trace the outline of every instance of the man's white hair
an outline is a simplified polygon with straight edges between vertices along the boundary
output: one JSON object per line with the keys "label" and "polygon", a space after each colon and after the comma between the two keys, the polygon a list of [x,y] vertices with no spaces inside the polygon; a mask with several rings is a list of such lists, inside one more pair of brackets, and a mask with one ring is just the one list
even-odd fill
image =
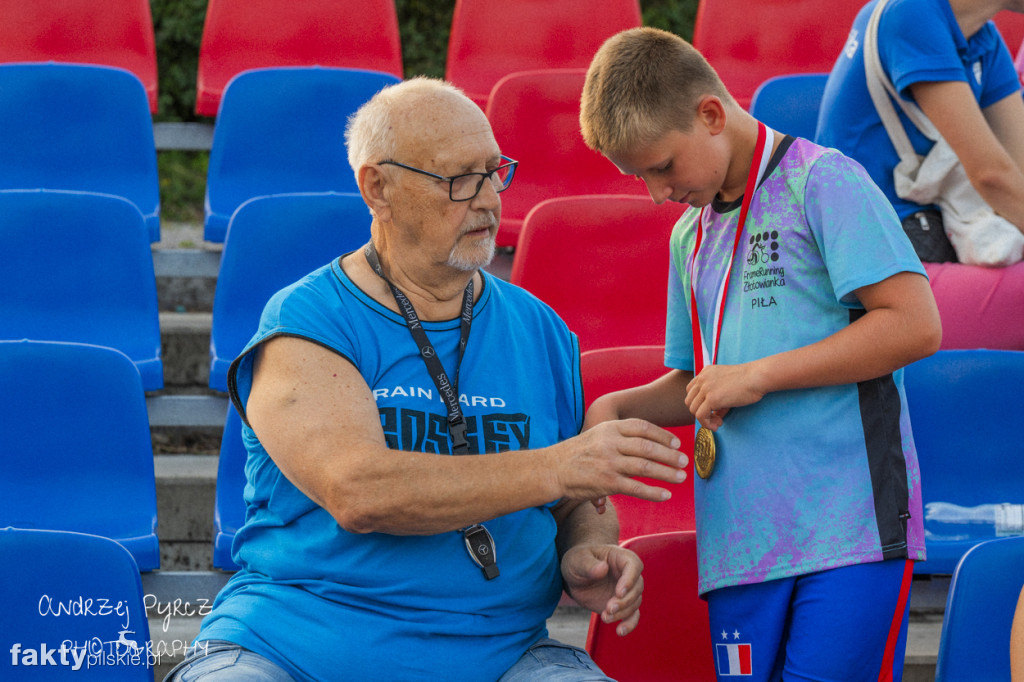
{"label": "man's white hair", "polygon": [[470,101],[459,88],[443,80],[418,76],[382,89],[350,116],[346,126],[345,137],[349,162],[358,179],[358,170],[366,164],[393,159],[396,153],[396,142],[394,115],[399,108],[398,101],[407,98],[417,99],[440,93],[455,94]]}

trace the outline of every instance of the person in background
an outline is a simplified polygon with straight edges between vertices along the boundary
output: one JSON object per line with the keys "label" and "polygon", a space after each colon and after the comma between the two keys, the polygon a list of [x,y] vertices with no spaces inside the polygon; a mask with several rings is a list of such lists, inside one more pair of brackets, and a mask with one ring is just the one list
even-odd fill
{"label": "person in background", "polygon": [[[991,19],[1001,10],[1024,12],[1022,0],[890,0],[880,16],[877,43],[882,69],[902,97],[918,106],[958,156],[972,185],[996,213],[1024,231],[1024,100],[1010,53]],[[897,196],[892,172],[900,160],[869,94],[864,61],[864,32],[878,0],[872,0],[857,14],[847,43],[830,73],[822,99],[816,138],[818,144],[836,148],[860,162],[892,203],[925,264],[938,304],[944,328],[943,348],[1000,348],[1024,351],[1024,262],[998,269],[959,264],[943,230],[942,215],[938,205],[919,205]],[[932,145],[901,112],[900,117],[917,154],[926,155]]]}
{"label": "person in background", "polygon": [[564,590],[626,635],[637,625],[642,591],[641,560],[618,545],[618,525],[610,505],[602,515],[589,500],[620,492],[651,500],[667,499],[669,491],[634,480],[640,474],[670,483],[682,482],[687,459],[670,433],[641,420],[616,421],[580,434],[583,412],[578,341],[551,309],[531,295],[482,271],[493,256],[501,203],[498,195],[512,183],[516,162],[503,156],[483,112],[459,90],[440,81],[418,77],[384,89],[353,115],[346,133],[350,159],[372,218],[371,242],[277,293],[266,306],[258,332],[228,372],[232,399],[244,420],[243,437],[248,449],[245,525],[236,534],[232,556],[241,567],[219,595],[201,628],[194,652],[169,679],[238,680],[606,680],[585,651],[547,638],[546,623]]}
{"label": "person in background", "polygon": [[581,102],[581,126],[585,141],[622,170],[645,181],[654,202],[675,201],[690,204],[672,234],[664,376],[646,385],[604,395],[592,403],[584,426],[594,429],[630,416],[666,426],[699,423],[694,450],[699,589],[707,600],[719,678],[853,681],[901,678],[913,561],[924,557],[919,471],[905,402],[901,367],[936,351],[942,330],[923,269],[890,204],[859,165],[836,151],[774,132],[738,106],[708,62],[683,38],[652,28],[639,28],[609,38],[589,66]]}

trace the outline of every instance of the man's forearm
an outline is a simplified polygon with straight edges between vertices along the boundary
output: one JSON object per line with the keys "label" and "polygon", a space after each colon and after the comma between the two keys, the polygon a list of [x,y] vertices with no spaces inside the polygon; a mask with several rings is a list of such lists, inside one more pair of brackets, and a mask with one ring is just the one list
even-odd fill
{"label": "man's forearm", "polygon": [[556,538],[556,547],[560,558],[572,547],[584,544],[618,544],[619,524],[613,505],[608,504],[604,513],[599,514],[589,501],[577,501],[563,500],[553,511],[558,527]]}

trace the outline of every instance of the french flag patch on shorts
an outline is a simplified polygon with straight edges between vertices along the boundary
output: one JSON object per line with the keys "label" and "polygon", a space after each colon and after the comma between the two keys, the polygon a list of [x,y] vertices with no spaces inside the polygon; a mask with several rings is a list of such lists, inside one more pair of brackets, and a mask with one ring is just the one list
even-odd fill
{"label": "french flag patch on shorts", "polygon": [[716,651],[719,676],[752,676],[751,655],[751,643],[736,643],[734,644],[716,644]]}

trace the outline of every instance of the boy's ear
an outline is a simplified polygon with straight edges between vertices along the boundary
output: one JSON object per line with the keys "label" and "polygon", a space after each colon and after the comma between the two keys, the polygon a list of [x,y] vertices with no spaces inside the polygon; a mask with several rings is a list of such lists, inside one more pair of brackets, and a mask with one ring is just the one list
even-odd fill
{"label": "boy's ear", "polygon": [[710,134],[716,135],[722,132],[725,128],[727,115],[725,106],[719,97],[711,94],[706,94],[700,99],[697,109],[697,120],[701,122],[706,127]]}
{"label": "boy's ear", "polygon": [[365,202],[373,215],[379,219],[386,220],[390,210],[390,203],[386,197],[384,191],[387,180],[379,167],[372,165],[364,165],[358,170],[357,177],[358,187]]}

